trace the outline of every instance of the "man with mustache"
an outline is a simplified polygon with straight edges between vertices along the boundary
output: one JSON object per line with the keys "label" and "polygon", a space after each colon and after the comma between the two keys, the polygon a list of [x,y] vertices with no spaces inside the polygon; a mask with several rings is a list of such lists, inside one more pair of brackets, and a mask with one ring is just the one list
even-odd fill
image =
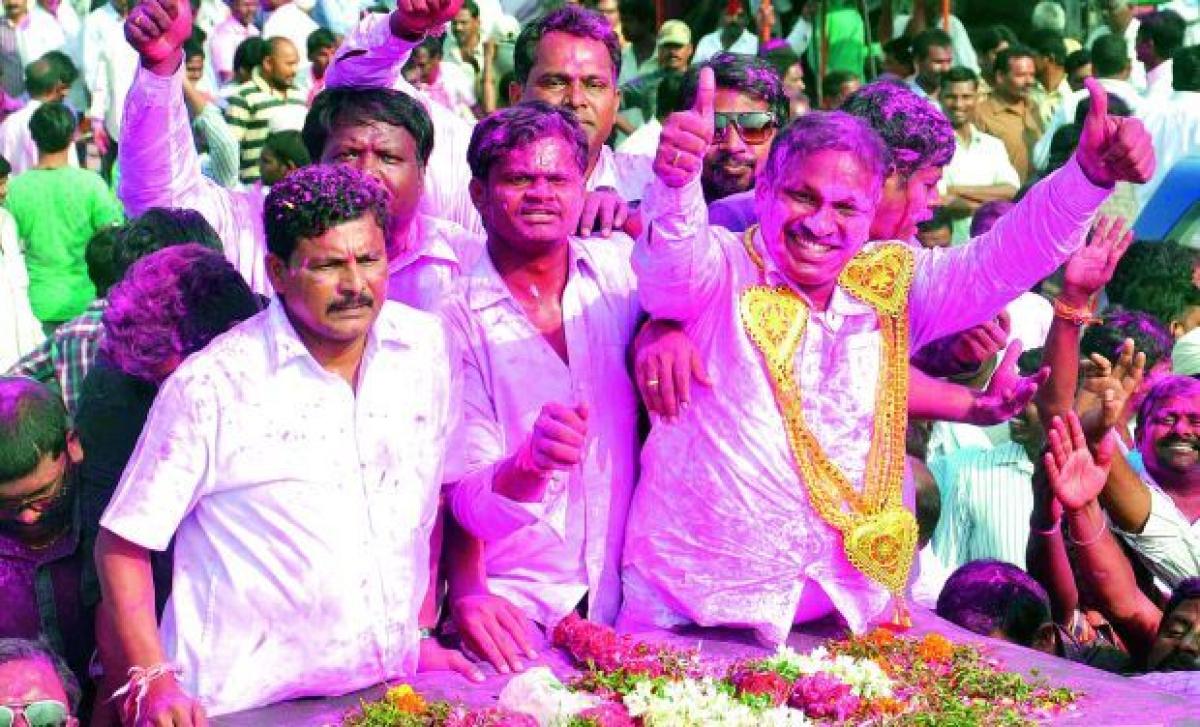
{"label": "man with mustache", "polygon": [[[431,540],[438,515],[444,453],[456,417],[448,340],[438,318],[386,299],[388,194],[380,183],[347,165],[313,165],[296,171],[272,187],[264,207],[269,273],[276,294],[268,309],[241,323],[186,360],[159,389],[140,441],[101,520],[95,555],[105,603],[120,616],[112,623],[120,652],[133,667],[123,722],[197,726],[214,716],[297,697],[341,694],[422,670],[452,669],[481,680],[477,668],[425,635],[419,614],[430,589]],[[173,588],[158,628],[148,551],[164,549],[174,540]]]}
{"label": "man with mustache", "polygon": [[483,566],[466,570],[486,573],[486,582],[466,583],[451,573],[450,610],[468,645],[505,672],[523,668],[517,648],[529,649],[528,619],[548,630],[575,609],[604,624],[614,621],[620,601],[620,553],[626,513],[636,477],[638,445],[637,402],[624,355],[641,315],[629,257],[633,241],[618,232],[609,240],[573,237],[573,222],[583,201],[587,137],[571,113],[536,100],[498,112],[478,123],[467,155],[472,174],[471,193],[488,231],[487,253],[473,271],[461,278],[459,295],[442,310],[463,354],[464,431],[453,449],[464,459],[446,498],[464,530],[484,542]]}
{"label": "man with mustache", "polygon": [[1153,148],[1139,121],[1107,116],[1104,95],[1094,101],[1074,162],[1035,188],[987,234],[964,247],[932,251],[897,243],[867,244],[892,160],[880,137],[861,119],[841,112],[815,112],[795,120],[777,136],[754,194],[760,225],[739,236],[708,224],[700,182],[704,153],[713,138],[715,83],[705,69],[693,109],[667,118],[655,162],[656,180],[642,206],[647,226],[633,253],[640,301],[652,316],[680,321],[709,366],[714,385],[695,392],[690,406],[670,425],[656,423],[642,451],[641,477],[630,507],[622,569],[624,601],[618,626],[732,625],[752,629],[764,643],[782,643],[793,625],[838,612],[856,633],[888,617],[903,621],[901,597],[909,580],[917,535],[904,468],[908,349],[993,318],[1004,305],[1055,269],[1081,244],[1092,217],[1117,180],[1145,180],[1154,168]]}

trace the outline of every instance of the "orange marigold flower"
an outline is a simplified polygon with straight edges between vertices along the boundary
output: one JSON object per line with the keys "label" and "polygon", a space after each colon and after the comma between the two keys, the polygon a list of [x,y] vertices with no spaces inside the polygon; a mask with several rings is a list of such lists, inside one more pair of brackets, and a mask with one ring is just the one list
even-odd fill
{"label": "orange marigold flower", "polygon": [[935,662],[948,661],[953,657],[954,646],[949,640],[939,634],[932,633],[926,635],[919,644],[917,651],[918,657],[925,661]]}
{"label": "orange marigold flower", "polygon": [[424,699],[407,684],[403,684],[387,690],[385,698],[391,705],[402,712],[412,714],[421,714],[425,712],[428,706]]}
{"label": "orange marigold flower", "polygon": [[880,627],[873,630],[863,638],[869,644],[882,647],[892,644],[896,638],[893,632],[888,629]]}
{"label": "orange marigold flower", "polygon": [[874,713],[878,715],[898,715],[903,713],[907,708],[904,702],[890,697],[883,697],[871,701],[871,708]]}

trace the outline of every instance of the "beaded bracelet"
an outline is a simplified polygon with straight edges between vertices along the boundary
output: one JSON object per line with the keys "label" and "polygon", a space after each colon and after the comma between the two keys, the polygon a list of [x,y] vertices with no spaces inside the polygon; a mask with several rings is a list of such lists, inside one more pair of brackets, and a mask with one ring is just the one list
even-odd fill
{"label": "beaded bracelet", "polygon": [[1095,315],[1095,304],[1090,300],[1084,307],[1075,307],[1066,303],[1060,298],[1055,298],[1053,302],[1053,313],[1055,317],[1062,319],[1076,326],[1082,326],[1088,324],[1096,324],[1102,322]]}

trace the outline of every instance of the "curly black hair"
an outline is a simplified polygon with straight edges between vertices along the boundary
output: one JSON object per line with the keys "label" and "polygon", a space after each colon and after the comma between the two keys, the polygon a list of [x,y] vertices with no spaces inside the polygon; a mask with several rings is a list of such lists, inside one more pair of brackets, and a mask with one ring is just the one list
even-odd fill
{"label": "curly black hair", "polygon": [[289,262],[300,239],[319,237],[333,227],[371,214],[382,229],[387,229],[388,211],[388,193],[376,179],[345,165],[312,165],[294,171],[271,188],[264,205],[264,223],[269,253]]}

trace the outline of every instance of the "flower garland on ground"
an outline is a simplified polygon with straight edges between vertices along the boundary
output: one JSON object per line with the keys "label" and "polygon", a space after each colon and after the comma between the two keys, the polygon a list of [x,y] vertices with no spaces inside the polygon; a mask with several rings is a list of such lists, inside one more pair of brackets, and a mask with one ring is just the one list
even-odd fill
{"label": "flower garland on ground", "polygon": [[1050,718],[1073,707],[1079,695],[1068,689],[1050,687],[1043,678],[1002,671],[1001,665],[972,646],[956,644],[937,634],[911,639],[881,628],[864,636],[832,641],[804,655],[784,646],[771,656],[722,664],[701,662],[699,650],[644,643],[573,615],[562,621],[551,633],[552,644],[566,651],[584,672],[565,686],[544,666],[514,677],[501,693],[498,707],[473,712],[441,702],[427,703],[407,686],[390,689],[382,701],[362,704],[344,723],[356,727],[687,727],[717,724],[729,727],[791,727],[816,724],[889,725],[1023,725]]}

